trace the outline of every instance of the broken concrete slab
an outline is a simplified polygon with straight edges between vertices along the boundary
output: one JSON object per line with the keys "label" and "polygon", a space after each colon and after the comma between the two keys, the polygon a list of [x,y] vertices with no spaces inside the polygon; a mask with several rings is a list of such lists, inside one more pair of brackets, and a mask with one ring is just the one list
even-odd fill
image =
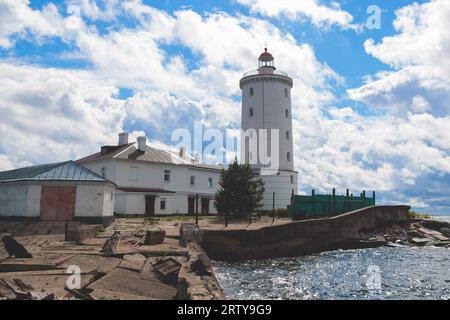
{"label": "broken concrete slab", "polygon": [[100,273],[106,274],[110,272],[120,264],[121,259],[112,257],[105,257],[101,255],[90,255],[80,254],[66,261],[58,266],[59,268],[63,268],[67,269],[69,266],[74,265],[79,266],[82,272],[86,273],[90,270],[95,269]]}
{"label": "broken concrete slab", "polygon": [[419,232],[423,234],[429,238],[431,237],[440,241],[446,241],[450,240],[448,237],[444,236],[441,232],[433,230],[428,229],[423,227],[417,229]]}
{"label": "broken concrete slab", "polygon": [[[55,297],[61,298],[65,297],[67,293],[64,289],[66,286],[70,274],[63,275],[23,275],[19,278],[24,282],[30,284],[34,288],[39,288],[39,292],[45,291],[50,293],[54,293]],[[94,275],[88,275],[81,275],[81,286],[82,288],[90,284],[94,279]],[[3,280],[12,280],[17,278],[11,277],[6,274],[6,276],[1,275]]]}
{"label": "broken concrete slab", "polygon": [[142,270],[146,261],[146,257],[144,255],[137,253],[139,254],[127,254],[123,256],[123,260],[120,262],[119,267],[122,268],[129,269],[140,273]]}
{"label": "broken concrete slab", "polygon": [[110,290],[116,292],[153,298],[156,299],[169,300],[173,300],[178,290],[173,286],[162,283],[159,279],[150,275],[145,275],[127,269],[117,268],[105,276],[93,283],[87,288],[95,290],[99,289]]}
{"label": "broken concrete slab", "polygon": [[110,290],[98,289],[94,289],[90,294],[91,297],[95,300],[156,300],[154,298],[125,293],[121,292],[117,292]]}
{"label": "broken concrete slab", "polygon": [[8,272],[25,271],[49,270],[58,268],[53,259],[43,258],[33,258],[31,259],[13,259],[3,260],[0,264],[0,273]]}
{"label": "broken concrete slab", "polygon": [[188,250],[184,248],[171,247],[163,246],[160,248],[155,248],[151,246],[142,246],[138,248],[136,248],[137,251],[147,257],[164,256],[164,255],[188,257]]}

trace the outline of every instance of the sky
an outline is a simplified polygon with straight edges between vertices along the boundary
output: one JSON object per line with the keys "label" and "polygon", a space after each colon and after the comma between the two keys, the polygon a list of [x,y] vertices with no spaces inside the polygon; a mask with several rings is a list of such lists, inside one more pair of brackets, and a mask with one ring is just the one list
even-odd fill
{"label": "sky", "polygon": [[240,128],[241,103],[239,81],[243,73],[257,67],[257,58],[266,45],[275,58],[275,67],[288,73],[295,80],[292,95],[294,154],[295,169],[299,171],[299,189],[301,193],[318,192],[329,193],[334,187],[340,195],[348,188],[354,193],[376,190],[378,203],[411,205],[414,210],[439,215],[450,213],[450,0],[415,1],[346,0],[337,2],[325,0],[232,0],[228,1],[72,0],[60,1],[38,0],[0,0],[0,171],[23,166],[81,158],[98,150],[101,145],[116,144],[118,132],[129,131],[133,139],[142,134],[157,143],[172,145],[171,134],[176,129],[182,128],[193,131],[195,121],[202,121],[204,128]]}

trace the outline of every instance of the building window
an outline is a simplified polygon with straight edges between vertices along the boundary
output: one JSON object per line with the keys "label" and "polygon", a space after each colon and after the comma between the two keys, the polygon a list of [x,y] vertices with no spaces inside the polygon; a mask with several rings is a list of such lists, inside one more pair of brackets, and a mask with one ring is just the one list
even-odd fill
{"label": "building window", "polygon": [[160,210],[165,211],[166,209],[166,200],[165,198],[161,198],[160,201]]}
{"label": "building window", "polygon": [[293,184],[294,182],[294,177],[292,174],[290,177],[290,183]]}
{"label": "building window", "polygon": [[250,108],[249,111],[249,117],[253,117],[253,108]]}
{"label": "building window", "polygon": [[169,181],[170,183],[170,170],[164,170],[164,182],[168,183]]}
{"label": "building window", "polygon": [[289,140],[290,138],[290,132],[288,131],[286,131],[286,139]]}
{"label": "building window", "polygon": [[114,191],[112,191],[111,194],[110,200],[113,201],[114,199]]}
{"label": "building window", "polygon": [[285,109],[285,117],[288,118],[289,118],[289,110],[287,109]]}
{"label": "building window", "polygon": [[210,177],[208,179],[208,184],[209,188],[212,188],[213,184],[213,179],[214,178]]}
{"label": "building window", "polygon": [[285,87],[284,92],[285,97],[288,97],[288,89],[286,88]]}
{"label": "building window", "polygon": [[252,96],[254,95],[254,89],[255,88],[251,87],[249,89],[249,95]]}
{"label": "building window", "polygon": [[290,152],[287,152],[287,161],[291,161],[291,156]]}
{"label": "building window", "polygon": [[195,185],[195,176],[190,176],[190,185],[193,186]]}
{"label": "building window", "polygon": [[130,181],[138,181],[139,171],[138,167],[130,167]]}
{"label": "building window", "polygon": [[106,178],[106,167],[102,167],[101,170],[101,176],[104,178]]}

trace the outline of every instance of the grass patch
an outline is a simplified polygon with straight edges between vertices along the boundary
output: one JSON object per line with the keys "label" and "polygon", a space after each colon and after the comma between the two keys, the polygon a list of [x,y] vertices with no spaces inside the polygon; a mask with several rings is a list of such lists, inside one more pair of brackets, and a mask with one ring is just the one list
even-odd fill
{"label": "grass patch", "polygon": [[[168,216],[160,216],[154,217],[162,221],[186,221],[195,220],[195,216],[189,215],[172,215]],[[203,216],[199,215],[198,219],[201,220],[213,219],[215,217],[211,216]]]}
{"label": "grass patch", "polygon": [[409,211],[408,217],[411,219],[430,219],[431,217],[430,215],[426,213],[422,213],[414,211]]}

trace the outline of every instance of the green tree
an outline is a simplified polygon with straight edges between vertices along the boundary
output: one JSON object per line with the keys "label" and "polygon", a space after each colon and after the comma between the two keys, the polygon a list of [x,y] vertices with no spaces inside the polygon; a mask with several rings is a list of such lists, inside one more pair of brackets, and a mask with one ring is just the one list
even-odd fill
{"label": "green tree", "polygon": [[222,170],[219,183],[220,187],[215,196],[214,205],[219,214],[230,215],[236,215],[240,217],[244,217],[251,214],[256,210],[262,206],[261,202],[263,198],[264,188],[264,184],[261,178],[252,172],[248,164],[239,164],[236,158],[233,163],[229,165],[227,170]]}

